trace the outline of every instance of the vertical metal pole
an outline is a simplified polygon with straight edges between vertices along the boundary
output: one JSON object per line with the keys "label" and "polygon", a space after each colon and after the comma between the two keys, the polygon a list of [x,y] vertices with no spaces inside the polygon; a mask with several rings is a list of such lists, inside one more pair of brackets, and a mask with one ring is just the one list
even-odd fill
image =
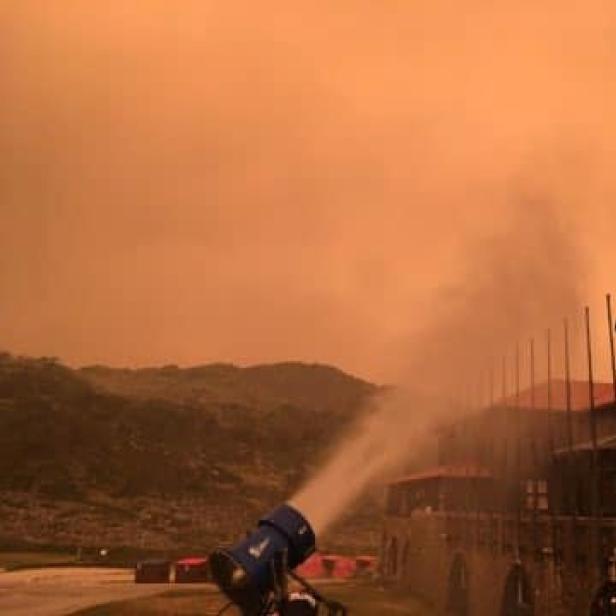
{"label": "vertical metal pole", "polygon": [[594,384],[590,314],[589,307],[585,306],[585,313],[586,339],[588,367],[589,411],[590,430],[592,445],[592,460],[591,513],[593,520],[591,544],[591,551],[593,559],[593,567],[599,567],[599,561],[600,520],[601,514],[599,498],[600,472],[598,454],[596,413],[594,397]]}
{"label": "vertical metal pole", "polygon": [[495,531],[494,516],[495,510],[496,494],[494,488],[496,481],[497,474],[495,466],[494,451],[495,443],[494,441],[498,431],[494,429],[495,423],[494,410],[495,412],[495,386],[494,363],[492,358],[490,362],[489,379],[489,414],[488,431],[486,435],[487,448],[487,466],[489,470],[488,488],[485,492],[490,494],[489,513],[488,519],[489,529],[488,536],[492,553],[495,553],[498,545],[498,535]]}
{"label": "vertical metal pole", "polygon": [[568,319],[564,318],[564,336],[565,358],[565,386],[566,408],[567,440],[567,444],[570,457],[571,456],[573,448],[572,404],[571,387],[570,359]]}
{"label": "vertical metal pole", "polygon": [[566,430],[568,455],[567,462],[563,467],[565,478],[563,483],[563,487],[567,495],[567,502],[571,507],[574,520],[577,516],[578,512],[577,488],[571,489],[572,484],[572,480],[575,480],[575,473],[571,471],[575,469],[575,462],[573,458],[573,433],[572,410],[571,381],[570,359],[569,330],[568,319],[564,318],[564,342],[565,364],[565,393],[566,415]]}
{"label": "vertical metal pole", "polygon": [[540,475],[535,426],[540,424],[536,421],[535,408],[535,347],[534,338],[530,338],[530,354],[530,379],[531,395],[530,402],[531,410],[528,420],[529,424],[527,440],[528,440],[531,448],[533,469],[531,478],[532,484],[532,529],[533,553],[536,554],[538,546],[537,525],[537,517],[539,493],[539,479]]}
{"label": "vertical metal pole", "polygon": [[502,392],[503,402],[505,401],[507,394],[507,375],[506,356],[503,356],[502,361]]}
{"label": "vertical metal pole", "polygon": [[520,396],[520,345],[516,342],[515,359],[515,444],[515,481],[514,485],[516,501],[516,505],[515,509],[516,515],[516,558],[520,559],[521,529],[522,501],[522,496],[524,493],[521,488],[522,484],[521,469],[521,419]]}
{"label": "vertical metal pole", "polygon": [[[528,429],[528,437],[531,442],[533,462],[536,472],[538,468],[538,463],[536,445],[536,432],[534,428],[536,403],[536,396],[535,389],[536,385],[535,376],[535,343],[534,338],[531,338],[530,343],[530,374],[529,372],[531,390],[530,399],[531,412],[530,419],[533,423],[531,428]],[[537,509],[535,505],[533,509]]]}
{"label": "vertical metal pole", "polygon": [[547,385],[547,432],[548,454],[550,458],[554,448],[554,437],[552,427],[552,419],[551,415],[552,409],[552,342],[551,329],[548,328],[546,333],[547,353]]}
{"label": "vertical metal pole", "polygon": [[607,293],[606,297],[607,311],[608,323],[609,337],[611,361],[612,376],[613,384],[614,400],[616,403],[616,359],[614,343],[614,325],[612,316],[611,295]]}
{"label": "vertical metal pole", "polygon": [[486,417],[484,403],[484,380],[483,375],[481,372],[478,379],[477,400],[477,418],[475,423],[474,446],[474,456],[475,477],[473,482],[474,486],[475,510],[475,539],[478,546],[481,542],[481,496],[480,492],[481,488],[481,470],[486,467],[485,460],[485,453],[484,449],[481,445],[480,438],[482,432],[485,432],[485,427]]}
{"label": "vertical metal pole", "polygon": [[570,363],[569,332],[568,319],[564,318],[565,376],[566,422],[567,444],[568,453],[566,463],[567,464],[563,464],[563,497],[566,493],[567,504],[572,514],[572,533],[568,541],[566,538],[564,545],[572,545],[572,558],[575,558],[577,533],[578,502],[577,491],[577,475],[573,451],[572,401],[571,390],[571,376]]}
{"label": "vertical metal pole", "polygon": [[499,427],[502,437],[502,446],[500,454],[501,463],[499,464],[502,475],[499,485],[500,495],[499,501],[500,511],[500,527],[501,547],[504,552],[504,547],[508,540],[509,524],[508,525],[509,512],[508,501],[509,487],[511,483],[508,460],[510,456],[510,448],[508,445],[510,429],[508,422],[504,420],[509,412],[507,404],[507,362],[505,354],[502,358],[502,372],[501,376],[502,394],[502,414]]}
{"label": "vertical metal pole", "polygon": [[[502,432],[503,446],[501,452],[501,456],[504,484],[507,480],[508,470],[508,459],[510,455],[508,444],[509,425],[506,429],[504,425],[500,425]],[[506,356],[502,356],[502,372],[501,376],[502,394],[503,414],[503,418],[501,418],[501,424],[502,424],[506,413],[508,412],[507,407],[507,365]]]}
{"label": "vertical metal pole", "polygon": [[516,408],[519,408],[520,404],[520,347],[519,343],[516,344],[515,367],[515,398]]}
{"label": "vertical metal pole", "polygon": [[[561,494],[555,494],[554,488],[554,484],[556,477],[556,461],[553,457],[553,452],[555,447],[554,440],[552,416],[552,338],[551,329],[548,328],[546,334],[546,356],[547,364],[546,369],[547,375],[547,404],[546,441],[548,444],[547,456],[544,458],[546,467],[548,471],[546,478],[547,484],[547,503],[550,521],[550,531],[553,563],[556,564],[559,557],[559,552],[557,544],[557,538],[556,517],[559,513],[559,509],[558,501]],[[564,484],[560,476],[561,484]]]}
{"label": "vertical metal pole", "polygon": [[531,409],[535,410],[535,351],[534,338],[530,338],[530,375],[531,399],[530,401],[531,405]]}
{"label": "vertical metal pole", "polygon": [[467,380],[465,391],[465,398],[466,418],[463,424],[464,439],[463,440],[464,453],[463,464],[463,474],[467,479],[464,489],[464,545],[470,548],[471,540],[471,531],[469,522],[470,516],[470,499],[468,487],[469,447],[470,418],[472,406],[471,399],[471,387]]}
{"label": "vertical metal pole", "polygon": [[489,380],[489,405],[492,410],[494,408],[495,396],[495,381],[494,366],[492,361],[490,365]]}
{"label": "vertical metal pole", "polygon": [[589,307],[585,306],[585,313],[586,338],[587,350],[588,372],[589,399],[590,417],[591,436],[593,449],[596,453],[597,447],[597,430],[595,413],[594,386],[593,360],[592,355],[592,344],[590,322],[590,316]]}

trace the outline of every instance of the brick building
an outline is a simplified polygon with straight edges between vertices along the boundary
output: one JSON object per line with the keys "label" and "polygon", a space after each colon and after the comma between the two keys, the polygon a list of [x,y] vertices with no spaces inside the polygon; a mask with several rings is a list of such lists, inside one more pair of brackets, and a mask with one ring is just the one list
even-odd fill
{"label": "brick building", "polygon": [[592,406],[589,385],[583,382],[550,381],[507,398],[442,429],[438,435],[438,466],[397,480],[388,485],[382,548],[383,575],[390,581],[404,585],[428,599],[441,613],[460,616],[515,615],[520,614],[584,616],[589,613],[590,600],[606,571],[606,563],[616,548],[616,408],[613,384],[594,384]]}

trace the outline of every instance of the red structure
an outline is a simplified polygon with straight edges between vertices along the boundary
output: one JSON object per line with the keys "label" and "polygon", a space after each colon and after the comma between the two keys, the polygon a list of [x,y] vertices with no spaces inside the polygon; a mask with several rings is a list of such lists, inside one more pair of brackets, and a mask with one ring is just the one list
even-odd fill
{"label": "red structure", "polygon": [[377,568],[377,558],[373,556],[364,555],[356,557],[356,575],[360,576],[363,575],[370,575],[376,572]]}
{"label": "red structure", "polygon": [[209,581],[209,569],[207,557],[189,557],[176,561],[175,566],[175,583],[201,583]]}
{"label": "red structure", "polygon": [[355,574],[357,565],[354,558],[337,555],[328,555],[323,557],[323,564],[327,577],[342,579],[352,578]]}
{"label": "red structure", "polygon": [[330,578],[343,579],[351,578],[357,575],[370,573],[376,571],[376,558],[372,556],[366,556],[350,557],[333,554],[325,554],[315,553],[297,569],[297,573],[302,577],[308,579]]}
{"label": "red structure", "polygon": [[302,577],[308,579],[316,579],[325,577],[326,575],[323,563],[323,555],[317,552],[312,555],[301,565],[297,568],[296,572]]}
{"label": "red structure", "polygon": [[616,547],[616,407],[613,384],[551,380],[482,407],[437,432],[438,465],[388,483],[382,550],[382,573],[387,580],[413,588],[446,614],[482,616],[520,614],[538,616],[588,616],[592,597],[611,592],[611,587],[605,584],[605,563]]}

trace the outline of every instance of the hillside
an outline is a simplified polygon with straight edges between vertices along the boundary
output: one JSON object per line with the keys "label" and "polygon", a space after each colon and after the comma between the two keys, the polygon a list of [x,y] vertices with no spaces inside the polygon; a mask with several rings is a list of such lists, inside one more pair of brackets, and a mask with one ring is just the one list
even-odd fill
{"label": "hillside", "polygon": [[95,386],[105,391],[127,396],[133,396],[145,399],[162,399],[196,405],[217,403],[246,405],[258,412],[282,405],[306,408],[316,412],[343,415],[353,414],[365,398],[376,390],[374,386],[332,367],[318,364],[305,364],[297,362],[282,363],[241,368],[230,364],[212,364],[180,369],[173,365],[160,368],[124,369],[115,369],[102,366],[92,366],[81,369],[78,373]]}
{"label": "hillside", "polygon": [[51,542],[84,543],[98,535],[108,543],[125,544],[138,541],[160,546],[194,542],[196,536],[232,535],[266,508],[289,496],[377,388],[329,367],[294,363],[248,368],[220,365],[181,369],[170,367],[135,370],[117,370],[101,367],[73,370],[51,359],[18,358],[5,354],[0,355],[0,490],[3,494],[0,515],[5,536]]}

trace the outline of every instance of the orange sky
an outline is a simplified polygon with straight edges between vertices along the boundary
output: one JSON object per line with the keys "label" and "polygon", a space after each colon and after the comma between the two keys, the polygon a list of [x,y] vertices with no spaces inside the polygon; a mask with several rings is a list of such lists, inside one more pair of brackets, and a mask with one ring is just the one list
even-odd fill
{"label": "orange sky", "polygon": [[291,359],[327,362],[372,379],[388,379],[398,367],[409,335],[434,321],[434,302],[447,287],[466,285],[468,255],[495,232],[505,234],[521,194],[540,194],[579,247],[582,298],[599,304],[604,291],[616,292],[615,208],[616,184],[611,175],[616,152],[616,5],[612,0],[579,2],[354,0],[296,2],[116,0],[107,3],[21,0],[0,5],[0,294],[1,346],[17,353],[57,355],[71,364],[100,363],[127,365],[229,361],[243,364]]}

